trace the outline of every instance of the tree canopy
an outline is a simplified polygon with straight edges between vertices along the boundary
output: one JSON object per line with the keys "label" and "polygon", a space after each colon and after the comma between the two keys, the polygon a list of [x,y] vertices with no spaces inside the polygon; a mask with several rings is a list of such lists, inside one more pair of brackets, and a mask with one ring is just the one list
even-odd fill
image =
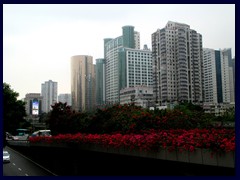
{"label": "tree canopy", "polygon": [[25,103],[25,102],[21,100],[17,100],[19,93],[15,92],[8,83],[3,83],[3,129],[4,133],[7,132],[14,133],[14,131],[18,128],[20,128],[20,124],[24,122],[25,121],[24,118],[26,116]]}

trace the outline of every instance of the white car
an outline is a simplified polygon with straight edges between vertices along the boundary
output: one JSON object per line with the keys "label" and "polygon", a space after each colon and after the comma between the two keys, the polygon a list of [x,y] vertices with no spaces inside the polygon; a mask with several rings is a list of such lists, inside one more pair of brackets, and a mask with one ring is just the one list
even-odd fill
{"label": "white car", "polygon": [[51,130],[40,130],[35,132],[30,136],[32,137],[41,136],[45,136],[50,137],[51,135]]}
{"label": "white car", "polygon": [[3,162],[10,162],[10,155],[8,151],[4,151],[3,149]]}

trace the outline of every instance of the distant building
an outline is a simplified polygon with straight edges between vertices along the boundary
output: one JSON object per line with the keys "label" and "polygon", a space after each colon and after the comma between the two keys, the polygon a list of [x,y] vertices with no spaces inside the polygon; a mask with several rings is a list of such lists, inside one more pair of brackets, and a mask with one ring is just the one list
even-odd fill
{"label": "distant building", "polygon": [[66,93],[64,94],[59,94],[58,97],[58,102],[67,103],[68,106],[72,106],[72,101],[71,94]]}
{"label": "distant building", "polygon": [[41,122],[39,122],[39,118],[44,112],[42,111],[43,103],[43,98],[40,93],[29,93],[25,95],[24,102],[26,103],[25,106],[27,117],[26,115],[26,120],[31,123],[31,130],[40,129],[42,129],[46,127],[46,124]]}
{"label": "distant building", "polygon": [[95,85],[96,87],[95,76],[95,66],[93,63],[93,58],[92,56],[82,55],[71,56],[71,87],[72,105],[72,109],[78,112],[79,111],[90,111],[95,109],[96,105],[96,92]]}
{"label": "distant building", "polygon": [[44,83],[42,83],[41,88],[41,95],[43,98],[43,102],[42,109],[43,107],[43,112],[47,113],[52,109],[51,106],[51,105],[55,105],[53,104],[57,103],[58,86],[57,82],[51,81],[53,80],[49,80]]}
{"label": "distant building", "polygon": [[235,103],[204,103],[203,105],[203,109],[205,113],[214,114],[216,116],[220,116],[224,115],[227,110],[231,108],[235,108]]}
{"label": "distant building", "polygon": [[153,94],[153,89],[152,87],[144,86],[137,86],[133,87],[127,87],[123,89],[120,90],[120,104],[126,104],[133,103],[138,106],[142,106],[144,108],[148,108],[152,106]]}
{"label": "distant building", "polygon": [[25,106],[27,116],[31,117],[32,116],[37,116],[41,114],[42,112],[42,106],[43,98],[40,93],[29,93],[25,95],[24,102],[26,103]]}

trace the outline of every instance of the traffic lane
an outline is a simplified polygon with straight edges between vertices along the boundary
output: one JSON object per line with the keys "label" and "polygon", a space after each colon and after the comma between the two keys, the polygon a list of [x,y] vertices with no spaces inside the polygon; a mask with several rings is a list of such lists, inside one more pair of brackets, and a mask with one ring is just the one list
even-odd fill
{"label": "traffic lane", "polygon": [[10,163],[7,163],[3,164],[3,175],[18,176],[56,176],[48,170],[30,159],[26,157],[20,153],[14,150],[9,147],[5,147],[4,150],[7,150],[10,154]]}
{"label": "traffic lane", "polygon": [[3,163],[3,176],[28,176],[28,174],[24,173],[21,168],[16,167],[15,163],[11,163],[12,162],[8,163]]}

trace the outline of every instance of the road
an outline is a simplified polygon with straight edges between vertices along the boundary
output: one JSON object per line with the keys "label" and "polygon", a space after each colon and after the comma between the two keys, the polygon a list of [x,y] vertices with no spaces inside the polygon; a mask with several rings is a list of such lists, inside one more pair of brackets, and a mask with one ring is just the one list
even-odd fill
{"label": "road", "polygon": [[3,149],[6,150],[10,153],[10,163],[3,163],[3,176],[56,176],[56,174],[54,174],[49,171],[45,168],[41,166],[35,162],[16,151],[7,146]]}

